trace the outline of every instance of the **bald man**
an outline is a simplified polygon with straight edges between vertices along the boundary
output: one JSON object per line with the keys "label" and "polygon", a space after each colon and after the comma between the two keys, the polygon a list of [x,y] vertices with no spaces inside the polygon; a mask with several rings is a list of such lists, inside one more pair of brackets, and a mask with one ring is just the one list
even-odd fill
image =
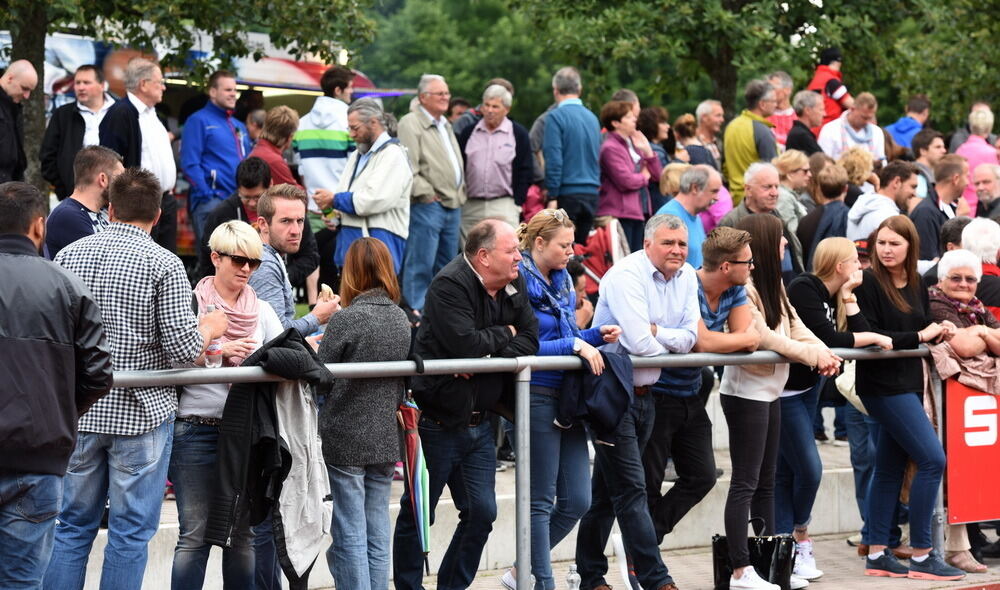
{"label": "bald man", "polygon": [[33,65],[26,60],[18,60],[11,63],[0,79],[0,113],[0,183],[23,180],[26,166],[26,159],[23,147],[23,117],[21,103],[29,98],[38,83],[38,76]]}

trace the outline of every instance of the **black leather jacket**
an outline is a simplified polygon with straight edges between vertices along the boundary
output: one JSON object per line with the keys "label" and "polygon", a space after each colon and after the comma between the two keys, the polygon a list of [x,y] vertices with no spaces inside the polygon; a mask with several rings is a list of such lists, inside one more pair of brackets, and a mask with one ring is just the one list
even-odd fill
{"label": "black leather jacket", "polygon": [[63,475],[76,442],[78,418],[111,389],[112,382],[112,362],[99,308],[87,286],[74,275],[42,257],[29,239],[22,235],[2,234],[0,238],[0,305],[0,409],[0,470]]}

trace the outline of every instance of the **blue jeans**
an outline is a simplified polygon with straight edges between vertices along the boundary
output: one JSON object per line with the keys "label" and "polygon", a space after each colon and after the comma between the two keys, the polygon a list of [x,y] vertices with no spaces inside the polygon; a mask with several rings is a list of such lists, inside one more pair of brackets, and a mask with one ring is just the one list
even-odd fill
{"label": "blue jeans", "polygon": [[909,501],[911,544],[916,549],[932,548],[931,520],[946,460],[942,446],[925,413],[920,395],[914,392],[889,396],[865,396],[863,401],[871,417],[876,419],[874,472],[868,499],[868,518],[870,545],[890,545],[890,532],[908,458],[917,464],[917,472],[912,481]]}
{"label": "blue jeans", "polygon": [[284,575],[278,560],[277,547],[274,536],[271,519],[271,512],[269,511],[267,517],[260,523],[252,527],[253,535],[255,562],[255,590],[281,590]]}
{"label": "blue jeans", "polygon": [[531,396],[530,482],[531,488],[531,572],[535,577],[537,590],[553,590],[556,586],[551,567],[550,552],[573,528],[590,506],[591,500],[589,459],[586,432],[582,424],[578,424],[567,430],[556,427],[553,422],[556,416],[558,401],[557,394],[537,393],[533,386]]}
{"label": "blue jeans", "polygon": [[409,231],[403,269],[402,291],[407,304],[413,309],[421,310],[424,306],[425,294],[433,277],[458,254],[459,234],[461,215],[461,208],[452,209],[444,207],[439,201],[430,203],[411,203]]}
{"label": "blue jeans", "polygon": [[[484,548],[497,515],[495,491],[496,458],[493,433],[490,422],[486,420],[474,427],[447,430],[424,415],[418,426],[429,475],[430,524],[434,523],[434,512],[444,486],[448,485],[455,506],[459,511],[459,521],[438,571],[437,590],[457,590],[467,588],[474,580]],[[393,548],[393,577],[396,590],[417,590],[422,588],[424,555],[422,551],[411,505],[410,492],[407,488],[400,500],[400,510],[396,524]]]}
{"label": "blue jeans", "polygon": [[596,457],[592,485],[592,505],[580,522],[577,540],[576,561],[582,581],[582,588],[591,588],[607,583],[605,579],[609,564],[604,553],[614,520],[618,519],[625,549],[632,561],[638,579],[643,588],[658,588],[673,581],[661,558],[655,530],[648,508],[642,454],[643,449],[650,438],[655,418],[655,407],[652,393],[636,397],[615,431],[615,446],[595,444]]}
{"label": "blue jeans", "polygon": [[[845,419],[850,447],[851,461],[854,474],[856,502],[864,524],[861,529],[862,543],[869,544],[869,531],[867,513],[867,499],[870,488],[874,466],[873,459],[875,452],[875,445],[870,430],[877,428],[877,421],[863,414],[848,403],[845,407]],[[889,547],[895,547],[900,546],[902,531],[898,524],[906,514],[905,506],[898,502],[890,530]]]}
{"label": "blue jeans", "polygon": [[811,390],[798,395],[780,398],[781,414],[779,453],[775,482],[775,527],[778,534],[792,533],[794,529],[805,530],[811,519],[811,513],[822,476],[822,463],[815,443],[811,417],[815,415],[820,390],[827,379],[822,377]]}
{"label": "blue jeans", "polygon": [[332,532],[333,542],[326,554],[328,565],[337,587],[361,590],[384,590],[388,589],[390,538],[389,504],[395,463],[360,466],[328,465],[333,503]]}
{"label": "blue jeans", "polygon": [[63,486],[63,477],[49,474],[37,474],[9,471],[0,471],[0,587],[5,589],[36,588],[40,586],[52,553],[55,520],[60,508]]}
{"label": "blue jeans", "polygon": [[212,197],[206,197],[197,204],[190,208],[190,217],[196,239],[196,244],[200,244],[207,241],[209,236],[204,236],[203,233],[207,219],[211,213],[223,200]]}
{"label": "blue jeans", "polygon": [[826,407],[833,407],[835,415],[834,422],[834,438],[847,436],[847,428],[845,420],[845,406],[850,404],[843,404],[835,407],[831,402],[820,402],[813,416],[813,427],[815,433],[825,432],[825,426],[822,413],[822,409]]}
{"label": "blue jeans", "polygon": [[173,416],[148,432],[133,436],[80,432],[64,481],[63,506],[56,525],[53,555],[44,579],[44,588],[54,590],[80,590],[84,585],[87,561],[103,515],[106,501],[110,504],[109,525],[100,585],[101,590],[141,589],[147,558],[147,545],[158,529],[173,436]]}
{"label": "blue jeans", "polygon": [[[169,476],[175,490],[179,527],[179,538],[175,549],[170,587],[174,590],[200,589],[203,585],[211,547],[203,538],[217,483],[216,454],[219,427],[177,421],[174,426],[173,448],[170,459]],[[233,529],[231,546],[223,549],[223,579],[225,589],[254,588],[254,558],[253,539],[248,520],[249,512],[243,511],[243,519]]]}

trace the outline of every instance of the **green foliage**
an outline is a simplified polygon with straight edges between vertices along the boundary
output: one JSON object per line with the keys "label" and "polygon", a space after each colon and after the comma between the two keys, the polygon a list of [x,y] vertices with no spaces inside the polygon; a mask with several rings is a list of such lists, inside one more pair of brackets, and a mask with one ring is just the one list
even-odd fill
{"label": "green foliage", "polygon": [[[414,88],[422,74],[433,73],[446,77],[453,96],[462,96],[474,105],[478,103],[486,82],[493,77],[505,77],[515,85],[515,98],[511,117],[528,126],[551,102],[552,60],[544,54],[533,29],[522,14],[509,11],[501,0],[482,0],[475,2],[450,2],[446,0],[408,0],[399,10],[379,17],[377,39],[358,55],[358,67],[374,78],[380,86]],[[406,114],[411,96],[388,105],[398,115]]]}

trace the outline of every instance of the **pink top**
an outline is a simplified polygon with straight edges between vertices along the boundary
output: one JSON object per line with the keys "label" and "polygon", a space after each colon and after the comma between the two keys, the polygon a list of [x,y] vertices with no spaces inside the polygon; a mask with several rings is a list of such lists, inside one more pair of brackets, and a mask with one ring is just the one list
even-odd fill
{"label": "pink top", "polygon": [[[645,207],[640,200],[641,196],[640,190],[648,185],[648,181],[642,174],[630,151],[631,142],[616,132],[608,132],[600,148],[599,157],[601,176],[598,205],[596,215],[609,215],[621,219],[643,220]],[[652,152],[648,155],[640,155],[640,161],[648,169],[651,178],[660,178],[662,167],[657,156]]]}
{"label": "pink top", "polygon": [[973,174],[977,166],[984,163],[999,164],[997,149],[989,144],[984,137],[974,135],[970,135],[967,141],[956,150],[956,154],[967,159],[969,166],[969,180],[964,192],[963,196],[969,204],[972,211],[976,211],[978,201],[973,183]]}
{"label": "pink top", "polygon": [[727,188],[723,185],[718,194],[716,202],[706,210],[698,214],[705,229],[706,234],[716,227],[724,216],[734,208],[732,197]]}
{"label": "pink top", "polygon": [[774,125],[772,131],[777,141],[780,145],[785,146],[788,134],[794,122],[798,119],[793,108],[789,107],[788,109],[777,111],[766,119]]}
{"label": "pink top", "polygon": [[470,198],[486,199],[513,195],[512,186],[512,165],[515,155],[516,148],[512,122],[506,117],[494,131],[487,130],[484,120],[480,120],[474,128],[466,145],[466,181],[467,193]]}

